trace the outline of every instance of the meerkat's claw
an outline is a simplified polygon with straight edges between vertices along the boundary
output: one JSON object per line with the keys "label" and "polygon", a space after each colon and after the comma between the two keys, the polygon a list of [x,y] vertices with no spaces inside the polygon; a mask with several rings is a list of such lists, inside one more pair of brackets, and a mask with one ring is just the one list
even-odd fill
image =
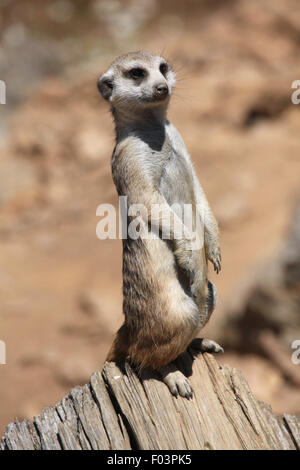
{"label": "meerkat's claw", "polygon": [[217,274],[221,271],[221,262],[220,253],[219,256],[216,260],[211,261],[213,262],[214,269]]}
{"label": "meerkat's claw", "polygon": [[218,246],[217,248],[209,250],[207,255],[209,260],[212,262],[214,269],[217,274],[221,271],[221,259],[222,261],[220,249]]}
{"label": "meerkat's claw", "polygon": [[176,397],[179,395],[188,399],[189,401],[193,396],[193,391],[189,381],[184,375],[183,373],[178,370],[170,372],[163,377],[163,381],[168,387],[171,393]]}
{"label": "meerkat's claw", "polygon": [[224,349],[216,342],[212,340],[200,338],[197,338],[192,341],[190,345],[192,348],[197,350],[201,352],[216,353],[224,353]]}
{"label": "meerkat's claw", "polygon": [[185,396],[188,400],[193,398],[193,390],[191,386],[189,381],[187,379],[186,388],[186,392]]}
{"label": "meerkat's claw", "polygon": [[219,262],[215,263],[217,262],[213,262],[214,269],[217,274],[220,272],[221,268],[221,266]]}

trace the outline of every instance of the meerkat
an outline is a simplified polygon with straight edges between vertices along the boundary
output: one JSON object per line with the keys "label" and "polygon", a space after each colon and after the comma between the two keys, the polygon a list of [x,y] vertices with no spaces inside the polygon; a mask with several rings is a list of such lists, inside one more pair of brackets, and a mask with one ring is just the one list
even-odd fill
{"label": "meerkat", "polygon": [[[98,89],[105,100],[109,102],[115,125],[116,142],[111,161],[113,179],[119,196],[126,196],[128,205],[141,205],[148,210],[139,216],[140,234],[138,238],[126,237],[123,241],[123,312],[126,319],[118,332],[107,357],[107,361],[121,362],[127,358],[140,369],[147,368],[158,371],[173,395],[179,395],[191,399],[193,392],[190,382],[176,366],[175,359],[184,354],[191,343],[202,352],[220,352],[224,349],[212,340],[196,338],[208,320],[216,304],[216,288],[207,278],[207,260],[211,261],[217,274],[221,268],[221,257],[218,238],[218,226],[194,170],[182,138],[176,128],[167,120],[166,113],[176,80],[174,70],[164,58],[149,52],[140,51],[119,56],[98,80]],[[192,230],[187,228],[182,217],[182,208],[186,205],[192,206]],[[204,241],[195,250],[193,243],[198,236]],[[153,216],[151,208],[157,204],[162,210]],[[127,214],[127,225],[135,218]],[[169,238],[162,237],[162,233],[169,233]],[[200,223],[194,232],[198,218]],[[150,231],[153,236],[147,237]]]}

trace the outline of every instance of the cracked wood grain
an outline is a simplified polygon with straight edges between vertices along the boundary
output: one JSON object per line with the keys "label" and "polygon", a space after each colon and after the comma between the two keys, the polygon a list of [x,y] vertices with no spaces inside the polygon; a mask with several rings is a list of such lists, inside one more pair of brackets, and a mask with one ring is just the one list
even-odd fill
{"label": "cracked wood grain", "polygon": [[145,371],[140,377],[127,362],[120,367],[114,363],[105,363],[102,373],[98,371],[93,374],[89,383],[83,386],[73,388],[57,405],[46,408],[32,421],[16,421],[8,425],[0,446],[0,450],[56,450],[60,449],[81,450],[102,450],[149,449],[153,450],[192,449],[300,449],[300,417],[291,415],[275,416],[269,406],[258,402],[253,395],[246,381],[240,372],[227,366],[220,366],[210,354],[197,355],[191,350],[177,361],[179,368],[189,376],[194,390],[194,395],[192,400],[172,396],[165,384],[160,381],[158,375]]}

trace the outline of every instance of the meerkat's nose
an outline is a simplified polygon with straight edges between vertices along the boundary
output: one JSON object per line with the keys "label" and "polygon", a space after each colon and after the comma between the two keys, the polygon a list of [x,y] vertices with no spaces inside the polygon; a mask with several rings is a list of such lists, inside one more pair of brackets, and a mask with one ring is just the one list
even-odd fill
{"label": "meerkat's nose", "polygon": [[167,95],[169,91],[168,86],[166,84],[162,83],[161,84],[157,84],[155,87],[156,92],[161,95]]}

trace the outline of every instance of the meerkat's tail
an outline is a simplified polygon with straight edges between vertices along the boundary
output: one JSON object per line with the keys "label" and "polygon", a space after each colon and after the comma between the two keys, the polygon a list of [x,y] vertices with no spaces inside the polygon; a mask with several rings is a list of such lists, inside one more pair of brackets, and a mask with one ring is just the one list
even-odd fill
{"label": "meerkat's tail", "polygon": [[208,321],[217,304],[217,291],[216,287],[212,282],[208,281],[208,293],[206,301],[208,317],[207,320]]}
{"label": "meerkat's tail", "polygon": [[109,351],[107,356],[106,361],[111,362],[120,362],[124,360],[125,360],[128,355],[128,347],[129,349],[128,338],[127,329],[125,325],[122,325],[122,326],[118,331],[115,337],[112,345]]}

